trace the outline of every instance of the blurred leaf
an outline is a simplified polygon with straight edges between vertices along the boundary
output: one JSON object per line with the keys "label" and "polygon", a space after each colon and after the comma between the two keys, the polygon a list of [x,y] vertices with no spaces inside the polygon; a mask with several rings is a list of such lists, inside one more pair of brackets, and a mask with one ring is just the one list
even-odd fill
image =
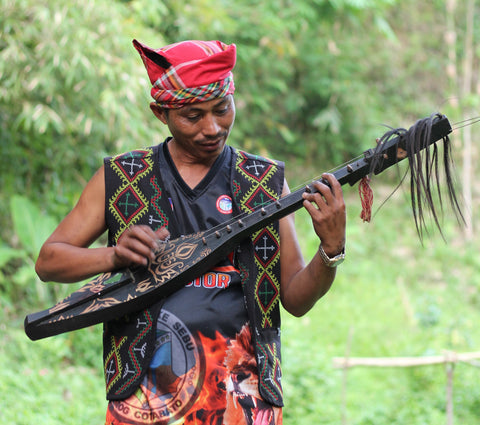
{"label": "blurred leaf", "polygon": [[52,217],[42,213],[39,208],[28,199],[22,196],[14,195],[10,201],[11,212],[13,219],[15,233],[18,237],[24,249],[34,258],[38,255],[40,248],[53,231],[57,224],[56,220]]}
{"label": "blurred leaf", "polygon": [[26,258],[27,254],[25,250],[12,248],[8,246],[3,245],[1,246],[0,247],[0,269],[6,265],[9,262],[15,259],[22,259]]}
{"label": "blurred leaf", "polygon": [[[15,278],[14,283],[22,288],[33,288],[37,285],[34,284],[39,280],[35,272],[35,270],[31,263],[28,263],[17,269],[15,273]],[[37,294],[43,294],[39,299],[41,301],[46,301],[46,295],[45,290],[39,290],[44,284],[39,281],[37,290]]]}

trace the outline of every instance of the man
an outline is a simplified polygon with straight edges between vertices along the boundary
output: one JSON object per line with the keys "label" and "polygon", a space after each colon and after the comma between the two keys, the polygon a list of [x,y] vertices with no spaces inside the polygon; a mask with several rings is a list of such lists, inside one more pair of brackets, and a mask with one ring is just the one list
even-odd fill
{"label": "man", "polygon": [[[316,192],[302,195],[320,242],[319,250],[306,266],[296,238],[293,216],[287,216],[255,233],[212,269],[166,299],[142,311],[104,324],[104,361],[108,404],[106,424],[218,423],[233,424],[282,424],[282,399],[280,358],[280,304],[293,315],[302,316],[328,291],[335,277],[336,266],[343,259],[345,239],[345,206],[340,185],[332,175],[324,174],[327,184],[315,182]],[[36,266],[37,273],[44,281],[73,282],[123,267],[145,265],[154,258],[159,241],[211,228],[241,213],[250,211],[260,198],[275,199],[290,193],[283,174],[283,164],[235,150],[226,144],[235,119],[233,69],[236,59],[236,47],[217,41],[185,41],[154,50],[134,40],[152,84],[150,108],[156,117],[169,128],[171,136],[160,145],[108,158],[86,186],[77,204],[43,245]],[[88,248],[107,229],[109,233],[109,247]]]}

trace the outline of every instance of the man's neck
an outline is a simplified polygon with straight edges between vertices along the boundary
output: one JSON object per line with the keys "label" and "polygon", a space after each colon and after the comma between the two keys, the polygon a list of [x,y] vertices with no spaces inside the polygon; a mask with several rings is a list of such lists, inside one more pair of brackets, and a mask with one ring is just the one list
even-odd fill
{"label": "man's neck", "polygon": [[168,141],[167,146],[170,156],[179,174],[184,181],[190,188],[194,189],[203,179],[206,176],[218,157],[218,155],[207,160],[203,161],[193,155],[189,152],[185,152],[179,148],[174,139]]}

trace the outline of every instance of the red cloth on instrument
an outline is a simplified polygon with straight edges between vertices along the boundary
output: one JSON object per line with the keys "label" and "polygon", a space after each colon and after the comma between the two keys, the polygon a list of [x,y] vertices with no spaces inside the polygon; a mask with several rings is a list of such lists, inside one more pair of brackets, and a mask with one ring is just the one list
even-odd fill
{"label": "red cloth on instrument", "polygon": [[373,191],[370,186],[370,176],[365,176],[367,177],[363,177],[359,184],[358,188],[361,200],[362,210],[360,216],[364,222],[370,222],[371,220],[372,209],[373,199]]}

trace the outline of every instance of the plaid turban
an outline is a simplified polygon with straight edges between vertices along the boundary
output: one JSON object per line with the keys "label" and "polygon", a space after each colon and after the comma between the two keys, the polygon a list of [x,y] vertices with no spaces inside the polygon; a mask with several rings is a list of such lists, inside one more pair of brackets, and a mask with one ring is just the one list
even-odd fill
{"label": "plaid turban", "polygon": [[152,84],[151,95],[160,106],[166,108],[179,108],[189,103],[204,101],[225,96],[235,91],[232,70],[236,61],[236,44],[227,45],[219,41],[203,41],[193,40],[176,43],[154,50],[133,39],[134,46],[140,54]]}

